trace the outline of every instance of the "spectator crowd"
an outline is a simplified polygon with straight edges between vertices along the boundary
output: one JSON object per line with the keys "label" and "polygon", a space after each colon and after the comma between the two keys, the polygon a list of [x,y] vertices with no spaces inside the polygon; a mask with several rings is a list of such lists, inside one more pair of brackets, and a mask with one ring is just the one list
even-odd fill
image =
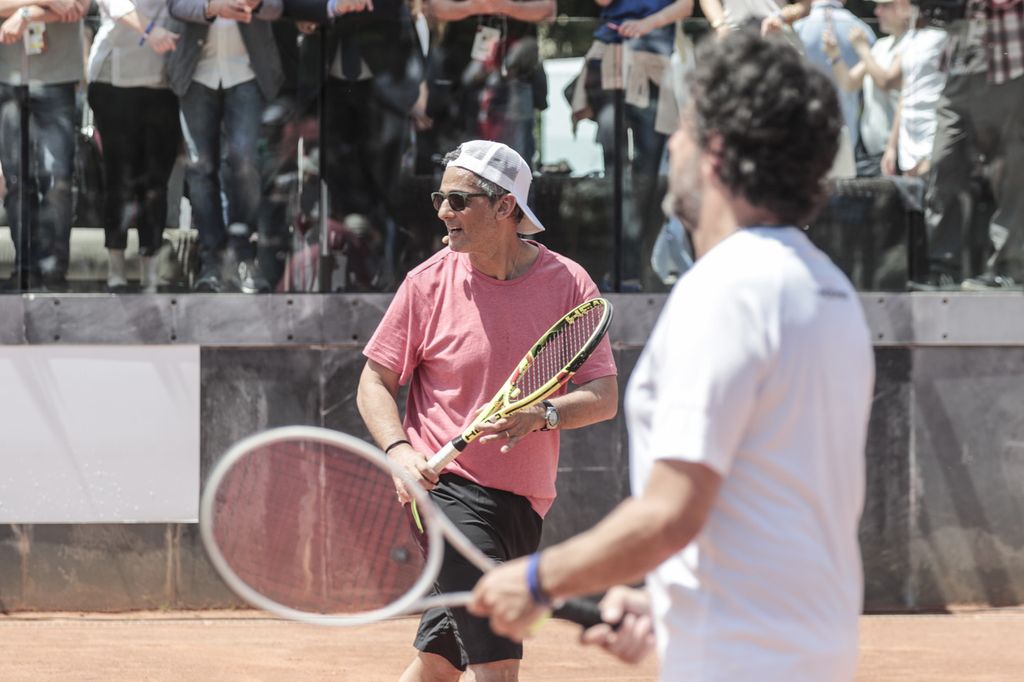
{"label": "spectator crowd", "polygon": [[[624,200],[623,277],[640,283],[663,221],[644,217],[659,204],[666,143],[688,94],[682,74],[692,63],[692,44],[680,26],[695,12],[694,0],[595,0],[599,17],[582,71],[564,92],[549,94],[537,28],[560,9],[550,0],[95,0],[0,0],[0,156],[16,263],[8,289],[66,291],[76,182],[91,148],[102,161],[102,201],[98,208],[108,263],[106,286],[112,292],[129,290],[128,233],[138,230],[139,289],[153,293],[173,285],[161,258],[168,218],[185,194],[196,235],[188,283],[195,291],[256,293],[308,288],[323,264],[318,226],[325,226],[328,246],[347,255],[336,290],[386,289],[393,285],[395,212],[418,197],[404,196],[396,179],[402,174],[437,175],[439,153],[473,137],[504,142],[540,171],[535,118],[553,96],[566,97],[575,123],[594,120],[607,172],[624,153],[629,190]],[[963,0],[960,7],[917,0],[873,0],[878,33],[837,0],[698,0],[711,35],[751,29],[784,38],[834,81],[845,122],[832,178],[888,177],[919,194],[927,231],[928,273],[910,288],[1016,289],[1024,279],[1024,194],[1013,189],[1024,177],[1024,0]],[[970,230],[985,222],[984,266],[972,266]],[[615,123],[616,90],[624,92],[622,130]],[[83,143],[83,106],[96,132]]]}

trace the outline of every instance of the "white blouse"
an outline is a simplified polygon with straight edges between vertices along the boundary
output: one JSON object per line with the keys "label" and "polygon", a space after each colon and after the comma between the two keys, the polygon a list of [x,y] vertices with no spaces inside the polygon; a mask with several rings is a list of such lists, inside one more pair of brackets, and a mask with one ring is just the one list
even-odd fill
{"label": "white blouse", "polygon": [[120,87],[142,87],[163,88],[167,87],[165,72],[166,55],[157,55],[146,43],[140,44],[140,33],[117,21],[137,9],[149,20],[156,19],[156,25],[163,26],[169,21],[166,0],[97,0],[101,15],[101,24],[91,46],[87,71],[87,81],[108,83]]}

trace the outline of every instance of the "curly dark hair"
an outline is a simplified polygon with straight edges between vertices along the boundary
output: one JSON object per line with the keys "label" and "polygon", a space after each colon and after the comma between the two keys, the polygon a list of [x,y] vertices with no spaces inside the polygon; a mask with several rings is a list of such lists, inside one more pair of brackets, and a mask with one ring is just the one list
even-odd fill
{"label": "curly dark hair", "polygon": [[842,119],[833,83],[780,38],[763,38],[753,31],[738,30],[719,40],[705,40],[689,81],[696,114],[696,136],[700,147],[706,151],[713,137],[722,142],[717,176],[733,193],[773,213],[782,223],[802,225],[811,220],[823,205],[827,195],[826,177],[838,150]]}

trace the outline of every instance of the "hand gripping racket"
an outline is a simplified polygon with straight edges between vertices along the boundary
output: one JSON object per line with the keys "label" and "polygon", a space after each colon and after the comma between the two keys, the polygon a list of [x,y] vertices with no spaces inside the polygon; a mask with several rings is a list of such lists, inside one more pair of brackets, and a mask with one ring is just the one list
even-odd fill
{"label": "hand gripping racket", "polygon": [[[435,607],[453,607],[468,604],[471,592],[428,595],[441,568],[444,540],[484,573],[496,565],[476,547],[438,510],[425,491],[372,445],[349,435],[313,427],[284,427],[252,436],[234,445],[215,466],[204,489],[200,509],[200,533],[211,562],[228,586],[248,603],[285,618],[319,625],[356,626]],[[395,502],[394,475],[405,480],[425,519],[425,533],[414,531],[405,510]],[[587,601],[567,601],[554,614],[587,627],[601,622],[598,607]]]}
{"label": "hand gripping racket", "polygon": [[[517,411],[541,402],[564,386],[594,351],[609,327],[613,312],[612,304],[604,298],[592,298],[569,311],[541,336],[518,364],[503,386],[486,406],[482,408],[468,428],[455,437],[428,460],[428,465],[435,473],[439,473],[480,435],[479,427],[484,423],[498,420]],[[421,526],[416,503],[413,499],[411,511],[417,527]]]}

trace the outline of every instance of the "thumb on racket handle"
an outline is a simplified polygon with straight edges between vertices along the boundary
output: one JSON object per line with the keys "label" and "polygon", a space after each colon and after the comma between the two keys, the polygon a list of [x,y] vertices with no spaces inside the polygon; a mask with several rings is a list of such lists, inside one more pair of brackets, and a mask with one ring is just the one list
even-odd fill
{"label": "thumb on racket handle", "polygon": [[614,623],[607,623],[602,619],[600,607],[597,603],[583,599],[573,599],[565,602],[560,606],[554,609],[552,615],[555,617],[570,621],[579,625],[586,629],[604,623],[608,624],[614,631],[619,628],[621,621]]}

